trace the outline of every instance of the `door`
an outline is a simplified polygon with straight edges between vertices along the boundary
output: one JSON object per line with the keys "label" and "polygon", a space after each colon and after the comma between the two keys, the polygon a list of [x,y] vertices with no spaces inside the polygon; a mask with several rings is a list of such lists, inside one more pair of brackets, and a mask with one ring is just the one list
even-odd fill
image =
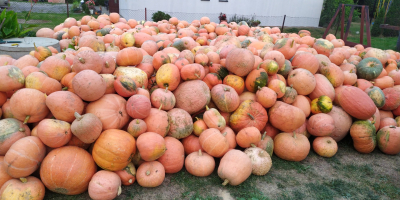
{"label": "door", "polygon": [[109,10],[110,14],[112,12],[119,13],[119,0],[109,0]]}

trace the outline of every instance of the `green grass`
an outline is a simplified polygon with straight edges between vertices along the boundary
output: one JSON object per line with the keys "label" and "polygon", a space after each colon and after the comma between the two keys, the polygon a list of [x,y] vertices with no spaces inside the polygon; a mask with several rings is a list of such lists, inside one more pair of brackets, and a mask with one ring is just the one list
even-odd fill
{"label": "green grass", "polygon": [[[36,31],[41,28],[49,28],[54,29],[54,27],[64,22],[67,17],[67,14],[51,13],[32,13],[31,16],[30,20],[42,20],[46,21],[45,23],[39,22],[41,23],[34,23],[39,26],[37,27],[35,27],[33,31]],[[71,11],[69,16],[79,20],[84,16],[87,14],[85,14],[79,13],[81,14],[71,13]],[[28,12],[21,12],[17,13],[17,18],[20,19],[24,19],[24,18],[27,13]]]}
{"label": "green grass", "polygon": [[[388,49],[396,50],[397,37],[371,37],[371,46],[377,48],[385,50]],[[311,36],[317,38],[322,38],[323,35],[326,29],[325,28],[305,27],[285,27],[283,32],[288,33],[297,33],[301,30],[307,30],[311,32]],[[349,30],[349,34],[347,40],[353,42],[359,43],[360,41],[360,35],[355,33],[358,31],[360,32],[360,23],[352,22]],[[365,46],[367,44],[366,27],[364,24],[364,42]],[[331,27],[329,33],[334,34],[335,34],[336,30],[336,27]],[[340,26],[336,35],[337,38],[340,38]]]}

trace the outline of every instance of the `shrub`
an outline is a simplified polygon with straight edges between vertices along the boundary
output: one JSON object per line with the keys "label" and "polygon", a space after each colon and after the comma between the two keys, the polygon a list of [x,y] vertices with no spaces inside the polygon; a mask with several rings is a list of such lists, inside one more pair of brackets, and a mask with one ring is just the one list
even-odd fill
{"label": "shrub", "polygon": [[[326,0],[325,2],[324,0],[323,8],[321,12],[321,18],[320,16],[319,26],[326,27],[329,23],[334,15],[340,3],[341,4],[354,4],[354,1],[352,0]],[[346,7],[345,10],[345,19],[347,19],[350,13],[351,8],[350,7]],[[356,18],[360,16],[360,12],[359,11],[355,9],[353,14],[353,18]],[[337,18],[340,18],[341,15],[338,15]]]}
{"label": "shrub", "polygon": [[381,35],[382,34],[382,30],[379,26],[384,23],[385,9],[380,9],[379,13],[377,17],[374,21],[374,23],[371,30],[371,35],[375,37],[377,37]]}
{"label": "shrub", "polygon": [[82,9],[84,13],[89,15],[90,13],[89,9],[87,5],[88,4],[82,4]]}
{"label": "shrub", "polygon": [[228,23],[232,22],[236,22],[238,24],[243,21],[247,23],[250,26],[256,26],[260,24],[261,23],[260,21],[255,19],[255,16],[253,16],[250,18],[244,16],[240,16],[236,14],[235,14],[230,18],[229,19]]}
{"label": "shrub", "polygon": [[[394,26],[400,26],[400,19],[399,15],[400,11],[400,0],[393,0],[388,12],[386,16],[386,19],[384,23],[387,24]],[[387,29],[384,29],[383,31],[383,35],[386,37],[397,37],[399,33],[399,31]]]}
{"label": "shrub", "polygon": [[161,11],[158,11],[152,14],[152,19],[155,23],[156,22],[164,20],[168,20],[172,17],[170,15]]}

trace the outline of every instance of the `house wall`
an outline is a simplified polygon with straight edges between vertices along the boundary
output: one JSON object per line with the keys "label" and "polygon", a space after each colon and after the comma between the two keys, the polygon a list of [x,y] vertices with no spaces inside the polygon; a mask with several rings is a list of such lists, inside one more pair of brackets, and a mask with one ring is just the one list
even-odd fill
{"label": "house wall", "polygon": [[255,16],[255,19],[261,20],[261,25],[268,26],[278,26],[282,25],[283,16],[287,14],[285,26],[311,26],[316,27],[318,24],[323,3],[323,0],[228,0],[228,2],[221,2],[218,0],[203,1],[199,0],[148,0],[144,1],[132,0],[119,0],[120,14],[127,19],[132,18],[139,20],[145,20],[144,8],[147,8],[147,20],[151,20],[152,13],[159,11],[167,12],[172,16],[174,16],[181,20],[185,20],[190,22],[195,19],[199,19],[203,16],[208,16],[212,20],[210,21],[219,22],[218,17],[221,12],[226,14],[228,21],[234,14],[243,15],[247,17]]}

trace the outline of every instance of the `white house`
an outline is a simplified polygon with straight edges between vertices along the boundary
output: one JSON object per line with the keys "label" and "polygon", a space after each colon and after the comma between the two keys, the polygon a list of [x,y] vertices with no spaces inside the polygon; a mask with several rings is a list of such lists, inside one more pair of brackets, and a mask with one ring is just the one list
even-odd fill
{"label": "white house", "polygon": [[281,26],[284,15],[286,15],[285,26],[306,26],[317,27],[318,25],[323,4],[323,0],[119,0],[119,12],[124,18],[128,19],[145,20],[145,8],[147,12],[147,20],[151,20],[152,13],[159,11],[165,12],[178,19],[190,22],[195,19],[199,19],[204,16],[208,16],[213,22],[219,22],[218,16],[221,12],[226,14],[228,20],[235,14],[251,18],[252,16],[256,19],[261,21],[261,26]]}

